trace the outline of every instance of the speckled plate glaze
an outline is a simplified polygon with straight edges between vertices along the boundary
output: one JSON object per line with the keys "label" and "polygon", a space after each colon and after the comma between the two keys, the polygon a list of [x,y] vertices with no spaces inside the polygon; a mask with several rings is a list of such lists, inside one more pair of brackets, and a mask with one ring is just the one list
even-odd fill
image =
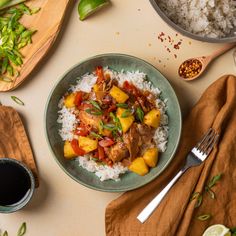
{"label": "speckled plate glaze", "polygon": [[[73,179],[83,185],[96,190],[111,192],[122,192],[138,188],[150,182],[163,172],[173,158],[177,148],[180,139],[182,123],[181,118],[181,113],[178,100],[173,89],[165,77],[154,67],[150,64],[138,58],[132,56],[120,54],[102,54],[83,61],[73,67],[63,75],[52,90],[51,94],[49,96],[45,112],[45,122],[46,136],[50,147],[57,162],[64,172],[70,176]],[[147,78],[157,87],[162,91],[161,96],[162,99],[168,99],[168,106],[167,113],[169,117],[169,138],[166,152],[161,154],[157,167],[151,169],[149,173],[143,177],[139,176],[134,173],[128,172],[121,176],[121,180],[117,181],[109,180],[101,182],[97,176],[93,173],[89,172],[78,165],[78,162],[71,160],[66,160],[63,156],[63,142],[58,133],[60,126],[57,122],[58,114],[58,102],[72,84],[76,84],[76,79],[88,72],[92,72],[97,65],[104,66],[108,66],[113,70],[119,71],[123,70],[128,71],[134,71],[138,70],[147,74]]]}

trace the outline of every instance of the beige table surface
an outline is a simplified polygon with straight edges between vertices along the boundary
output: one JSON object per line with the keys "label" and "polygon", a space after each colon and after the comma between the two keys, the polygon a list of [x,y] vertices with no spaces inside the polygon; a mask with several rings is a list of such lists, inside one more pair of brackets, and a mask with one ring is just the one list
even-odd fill
{"label": "beige table surface", "polygon": [[[107,8],[82,23],[79,19],[77,13],[77,3],[68,10],[63,29],[56,43],[47,58],[31,76],[30,80],[26,82],[14,91],[0,94],[0,100],[3,104],[12,106],[19,111],[23,118],[30,138],[38,166],[41,183],[29,205],[19,212],[7,215],[0,214],[0,229],[8,229],[10,236],[14,236],[16,231],[23,221],[27,222],[28,231],[27,235],[32,236],[100,236],[105,235],[104,219],[105,207],[111,200],[116,198],[119,194],[98,192],[82,186],[68,177],[55,162],[46,142],[44,131],[44,111],[47,98],[53,86],[63,73],[76,63],[86,58],[97,54],[113,52],[125,53],[139,57],[153,64],[166,76],[174,88],[179,98],[184,117],[205,89],[210,84],[223,74],[236,72],[232,56],[232,50],[219,58],[212,64],[206,74],[200,79],[190,83],[182,81],[177,77],[177,68],[182,60],[194,56],[206,55],[217,49],[222,45],[202,43],[178,35],[161,20],[152,7],[148,0],[112,0],[112,6]],[[162,44],[158,39],[158,34],[162,31],[173,38],[177,43],[179,39],[183,39],[180,50],[171,50],[170,54],[164,46],[169,44],[165,40]],[[24,107],[15,104],[11,99],[11,94],[21,98],[25,103]],[[177,53],[177,60],[172,54]]]}

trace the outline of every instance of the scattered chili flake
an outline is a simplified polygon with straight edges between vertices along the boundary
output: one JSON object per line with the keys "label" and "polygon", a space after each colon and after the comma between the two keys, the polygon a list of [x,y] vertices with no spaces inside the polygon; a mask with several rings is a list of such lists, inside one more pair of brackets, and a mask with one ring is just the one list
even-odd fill
{"label": "scattered chili flake", "polygon": [[[180,48],[181,43],[182,45],[183,39],[181,38],[177,38],[177,39],[172,37],[169,35],[167,35],[163,32],[162,32],[158,34],[158,40],[159,40],[163,43],[164,41],[164,46],[166,49],[168,53],[172,53],[172,47],[175,50],[179,50]],[[174,58],[177,58],[177,56],[178,55],[174,54]],[[175,37],[178,37],[178,35],[176,32]]]}
{"label": "scattered chili flake", "polygon": [[192,78],[196,76],[200,73],[202,68],[202,62],[196,59],[190,59],[185,61],[180,65],[178,72],[180,77],[185,78],[185,79]]}

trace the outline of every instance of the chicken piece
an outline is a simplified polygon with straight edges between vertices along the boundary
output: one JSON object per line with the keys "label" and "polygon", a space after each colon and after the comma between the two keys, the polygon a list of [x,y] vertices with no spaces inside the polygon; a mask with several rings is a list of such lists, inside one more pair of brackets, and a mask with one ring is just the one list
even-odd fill
{"label": "chicken piece", "polygon": [[109,158],[110,159],[115,163],[116,162],[118,162],[122,160],[127,157],[129,157],[129,152],[125,144],[125,143],[118,141],[120,142],[118,142],[110,148],[105,149],[105,151],[107,155]]}
{"label": "chicken piece", "polygon": [[155,133],[155,129],[148,126],[144,124],[138,124],[137,127],[140,137],[141,141],[141,145],[139,150],[139,155],[143,155],[146,149],[151,148],[157,147],[153,139],[154,133]]}
{"label": "chicken piece", "polygon": [[86,125],[87,126],[93,127],[94,129],[98,130],[100,121],[101,121],[101,116],[92,115],[83,110],[81,110],[78,115],[80,121]]}
{"label": "chicken piece", "polygon": [[123,135],[123,139],[125,144],[129,151],[130,155],[130,160],[133,161],[137,156],[139,152],[139,149],[142,144],[142,142],[137,125],[135,122],[131,127],[129,131]]}
{"label": "chicken piece", "polygon": [[152,141],[155,130],[154,128],[147,126],[149,125],[143,124],[137,124],[137,128],[143,143],[148,143]]}

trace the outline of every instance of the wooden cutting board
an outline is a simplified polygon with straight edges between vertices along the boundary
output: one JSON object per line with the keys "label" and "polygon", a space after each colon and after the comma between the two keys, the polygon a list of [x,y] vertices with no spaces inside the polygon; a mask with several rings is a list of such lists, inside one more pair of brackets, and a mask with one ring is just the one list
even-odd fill
{"label": "wooden cutting board", "polygon": [[46,54],[54,42],[60,30],[64,16],[70,0],[34,0],[32,1],[26,2],[29,7],[41,7],[41,10],[37,14],[30,16],[23,16],[21,21],[26,27],[31,28],[38,31],[32,37],[33,43],[25,47],[21,51],[24,56],[23,65],[19,68],[20,74],[12,83],[0,81],[0,91],[7,91],[15,89],[18,86],[26,79],[29,78],[29,75],[36,66],[43,58]]}

